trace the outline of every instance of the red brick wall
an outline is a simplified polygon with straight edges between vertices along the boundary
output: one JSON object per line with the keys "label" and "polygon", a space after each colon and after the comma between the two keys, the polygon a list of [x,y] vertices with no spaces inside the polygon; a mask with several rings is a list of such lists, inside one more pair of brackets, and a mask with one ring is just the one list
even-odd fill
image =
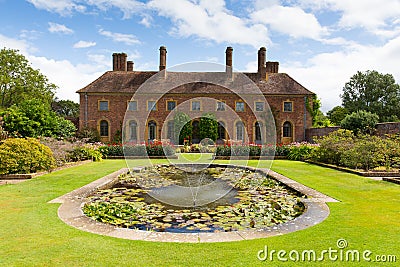
{"label": "red brick wall", "polygon": [[[103,139],[103,141],[111,141],[118,130],[120,130],[123,123],[128,101],[131,100],[131,95],[111,94],[87,94],[88,101],[86,105],[85,94],[80,94],[80,129],[86,126],[99,130],[99,122],[106,119],[109,123],[110,134],[108,139]],[[304,129],[304,111],[305,109],[304,96],[298,96],[284,95],[282,96],[265,96],[268,102],[274,115],[277,135],[276,143],[282,143],[282,126],[285,121],[291,122],[293,126],[293,141],[299,142],[304,140],[304,130],[311,127],[312,121],[310,113],[306,111],[306,126]],[[187,113],[190,108],[190,99],[197,97],[204,97],[204,95],[198,95],[194,94],[188,95],[183,95],[165,94],[157,103],[157,110],[150,113],[149,119],[154,119],[157,123],[158,127],[157,132],[157,138],[165,138],[166,133],[161,136],[161,128],[167,117],[170,112],[166,110],[166,100],[176,100],[180,111],[181,104],[187,100],[187,103],[183,110]],[[216,111],[216,102],[203,100],[202,103],[202,110],[198,112],[192,112],[190,113],[199,117],[206,111],[211,111],[219,118],[222,116],[228,132],[235,134],[234,125],[236,120],[226,111]],[[245,112],[236,112],[245,125],[250,140],[247,142],[253,142],[255,117],[250,108],[245,104]],[[207,97],[225,101],[227,106],[235,110],[235,101],[241,100],[238,96],[225,94],[215,95],[209,94]],[[146,117],[146,99],[137,99],[138,103],[138,111],[128,112],[128,115],[134,117]],[[98,103],[101,100],[109,100],[109,111],[98,111]],[[140,118],[139,126],[138,130],[139,138],[145,140],[143,128],[147,118]],[[293,112],[283,112],[283,101],[293,101]],[[258,98],[254,98],[249,97],[249,103],[254,106],[254,101],[261,100]],[[85,113],[86,107],[88,120],[85,123]],[[233,140],[235,136],[230,136]],[[172,117],[167,120],[173,120]]]}

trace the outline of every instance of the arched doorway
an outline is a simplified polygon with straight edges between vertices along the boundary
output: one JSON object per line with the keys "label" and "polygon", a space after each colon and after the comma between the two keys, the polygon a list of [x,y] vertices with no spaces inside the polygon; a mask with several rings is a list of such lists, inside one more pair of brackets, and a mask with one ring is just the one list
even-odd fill
{"label": "arched doorway", "polygon": [[283,123],[282,130],[282,143],[284,144],[288,144],[293,142],[293,127],[291,122],[287,121]]}
{"label": "arched doorway", "polygon": [[222,140],[226,140],[227,139],[226,134],[225,123],[221,121],[219,121],[218,124],[218,133],[217,144],[222,144],[225,142]]}
{"label": "arched doorway", "polygon": [[254,130],[254,143],[258,144],[262,144],[262,123],[257,121],[256,123],[255,121]]}
{"label": "arched doorway", "polygon": [[129,141],[136,142],[137,142],[137,122],[133,120],[129,122]]}
{"label": "arched doorway", "polygon": [[156,131],[157,129],[157,125],[155,121],[149,121],[148,124],[148,141],[150,141],[150,142],[154,140],[155,139],[157,139]]}
{"label": "arched doorway", "polygon": [[199,124],[200,124],[198,120],[194,120],[193,122],[192,120],[192,143],[196,144],[200,142],[200,129]]}
{"label": "arched doorway", "polygon": [[98,128],[99,126],[100,139],[102,142],[106,142],[110,141],[109,126],[109,124],[107,120],[100,120]]}
{"label": "arched doorway", "polygon": [[237,122],[235,126],[236,126],[236,140],[244,142],[245,140],[245,130],[244,123],[240,121],[238,122]]}

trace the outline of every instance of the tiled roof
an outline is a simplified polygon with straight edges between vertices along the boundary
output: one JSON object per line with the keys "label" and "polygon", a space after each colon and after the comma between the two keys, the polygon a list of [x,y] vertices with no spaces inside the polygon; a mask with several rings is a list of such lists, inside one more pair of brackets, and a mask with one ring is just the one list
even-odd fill
{"label": "tiled roof", "polygon": [[[165,79],[155,79],[155,75],[151,80],[150,78],[159,72],[152,71],[108,71],[91,83],[83,88],[77,91],[77,93],[135,93],[141,85],[147,81],[155,83],[156,87],[160,87],[173,88],[169,93],[176,93],[185,94],[189,93],[210,94],[216,93],[220,94],[231,93],[231,90],[227,89],[236,86],[241,93],[251,93],[252,84],[256,84],[263,94],[276,95],[288,94],[289,95],[311,95],[312,93],[288,75],[284,73],[268,73],[268,80],[260,80],[258,73],[244,73],[245,77],[239,73],[234,73],[234,77],[233,82],[227,82],[224,73],[214,73],[168,72]],[[198,82],[200,81],[208,81],[206,82]]]}

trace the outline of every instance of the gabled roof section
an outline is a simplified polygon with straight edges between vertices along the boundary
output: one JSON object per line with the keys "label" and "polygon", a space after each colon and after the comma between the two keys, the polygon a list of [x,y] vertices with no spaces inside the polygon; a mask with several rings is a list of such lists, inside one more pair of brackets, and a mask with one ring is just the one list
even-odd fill
{"label": "gabled roof section", "polygon": [[[151,77],[158,72],[155,71],[108,71],[91,83],[83,88],[77,91],[77,93],[126,93],[131,94],[135,93],[138,88]],[[268,80],[260,80],[258,73],[243,73],[248,77],[257,85],[263,94],[270,95],[312,95],[314,94],[288,75],[284,73],[268,73]],[[195,93],[206,94],[226,94],[231,93],[231,91],[221,86],[199,82],[195,82],[193,83],[188,83],[173,89],[169,93],[176,93],[191,94]],[[167,74],[168,78],[176,79],[180,79],[193,74],[187,73],[178,73],[168,72]]]}

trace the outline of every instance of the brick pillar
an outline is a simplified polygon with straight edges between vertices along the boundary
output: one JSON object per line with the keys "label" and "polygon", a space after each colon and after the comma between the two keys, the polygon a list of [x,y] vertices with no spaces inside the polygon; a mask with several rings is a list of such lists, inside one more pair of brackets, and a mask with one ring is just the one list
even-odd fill
{"label": "brick pillar", "polygon": [[134,63],[133,61],[127,61],[127,71],[133,71]]}

